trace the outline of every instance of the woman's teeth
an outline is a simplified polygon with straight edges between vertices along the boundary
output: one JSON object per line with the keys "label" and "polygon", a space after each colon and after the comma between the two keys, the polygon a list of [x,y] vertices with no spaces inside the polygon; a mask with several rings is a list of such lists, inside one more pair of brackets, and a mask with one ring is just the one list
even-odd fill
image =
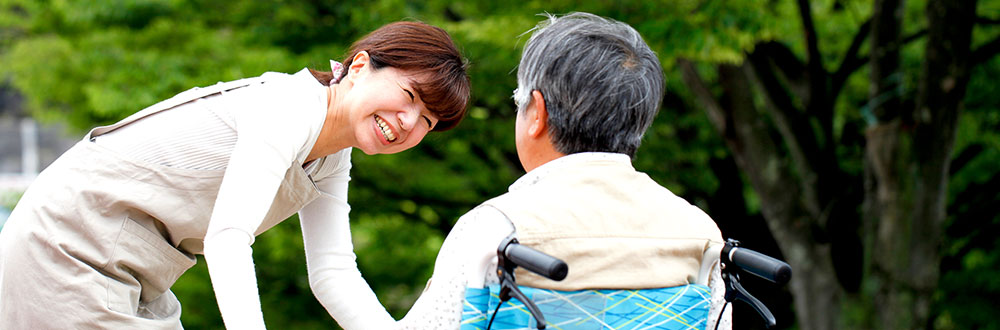
{"label": "woman's teeth", "polygon": [[376,121],[378,126],[381,130],[385,138],[390,142],[394,142],[396,139],[395,135],[389,127],[382,118],[376,115],[375,118]]}

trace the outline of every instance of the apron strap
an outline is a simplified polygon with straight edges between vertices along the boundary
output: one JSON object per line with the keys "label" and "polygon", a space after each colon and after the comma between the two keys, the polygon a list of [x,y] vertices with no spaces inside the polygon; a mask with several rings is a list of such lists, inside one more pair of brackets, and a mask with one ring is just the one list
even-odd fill
{"label": "apron strap", "polygon": [[251,77],[228,82],[220,82],[214,85],[206,87],[196,87],[180,93],[168,99],[159,102],[129,116],[124,119],[113,124],[94,128],[85,137],[86,140],[92,140],[96,137],[158,112],[175,107],[182,104],[211,95],[239,88],[261,83],[265,81],[262,77]]}

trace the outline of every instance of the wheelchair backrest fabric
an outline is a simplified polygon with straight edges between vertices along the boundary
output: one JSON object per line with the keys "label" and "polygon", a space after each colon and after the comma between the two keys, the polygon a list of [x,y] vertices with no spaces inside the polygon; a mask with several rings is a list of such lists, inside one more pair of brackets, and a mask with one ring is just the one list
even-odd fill
{"label": "wheelchair backrest fabric", "polygon": [[[524,294],[536,304],[543,314],[549,329],[706,329],[710,300],[710,289],[703,285],[692,284],[667,288],[635,290],[601,290],[559,291],[520,287]],[[466,293],[460,330],[485,330],[499,302],[499,285],[495,285],[485,288],[468,288]],[[535,329],[535,320],[521,302],[514,297],[501,306],[491,328],[496,330]]]}

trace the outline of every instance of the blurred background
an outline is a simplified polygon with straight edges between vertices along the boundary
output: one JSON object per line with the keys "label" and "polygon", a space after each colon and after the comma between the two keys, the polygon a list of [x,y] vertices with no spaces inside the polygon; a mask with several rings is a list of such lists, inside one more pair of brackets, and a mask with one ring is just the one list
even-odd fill
{"label": "blurred background", "polygon": [[[782,288],[748,275],[743,284],[773,310],[782,329],[998,329],[1000,291],[1000,93],[1000,0],[874,0],[460,1],[377,0],[358,2],[303,0],[210,1],[204,0],[0,0],[0,226],[33,176],[92,127],[112,122],[186,89],[275,71],[291,73],[307,67],[328,71],[328,59],[342,60],[350,43],[380,26],[397,20],[419,20],[447,29],[468,59],[473,91],[468,117],[453,131],[430,134],[420,146],[401,154],[370,156],[355,151],[350,192],[352,231],[361,270],[385,306],[398,318],[404,315],[429,278],[438,247],[458,217],[482,201],[502,193],[523,173],[514,150],[512,93],[520,50],[541,14],[586,11],[623,21],[635,27],[659,56],[668,82],[663,106],[634,160],[635,167],[713,216],[726,237],[741,240],[744,246],[788,261],[795,271],[790,284]],[[265,319],[270,328],[329,329],[337,326],[309,291],[298,221],[294,217],[259,237],[253,247]],[[223,328],[204,262],[200,262],[172,287],[183,304],[182,322],[187,329]],[[762,328],[764,322],[744,303],[735,304],[736,329]]]}

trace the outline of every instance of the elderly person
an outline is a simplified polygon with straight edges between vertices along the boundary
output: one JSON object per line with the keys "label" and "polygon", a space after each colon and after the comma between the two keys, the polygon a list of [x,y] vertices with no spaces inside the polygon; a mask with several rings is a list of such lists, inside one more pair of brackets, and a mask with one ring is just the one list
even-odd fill
{"label": "elderly person", "polygon": [[[519,285],[563,291],[599,289],[656,289],[699,284],[706,294],[701,297],[702,319],[691,321],[697,327],[714,327],[722,308],[724,291],[717,255],[713,258],[708,248],[723,243],[719,229],[709,216],[632,167],[631,160],[659,108],[664,88],[664,78],[658,59],[635,30],[626,24],[584,13],[574,13],[559,18],[551,17],[537,27],[525,47],[518,71],[518,88],[513,95],[518,108],[516,119],[516,150],[526,173],[509,187],[509,192],[485,202],[461,217],[442,245],[429,286],[404,320],[414,317],[424,317],[423,321],[406,322],[407,327],[425,329],[458,329],[465,292],[497,284],[497,246],[512,233],[521,243],[567,261],[570,275],[560,283],[527,273],[518,273]],[[718,328],[729,328],[729,311]]]}

